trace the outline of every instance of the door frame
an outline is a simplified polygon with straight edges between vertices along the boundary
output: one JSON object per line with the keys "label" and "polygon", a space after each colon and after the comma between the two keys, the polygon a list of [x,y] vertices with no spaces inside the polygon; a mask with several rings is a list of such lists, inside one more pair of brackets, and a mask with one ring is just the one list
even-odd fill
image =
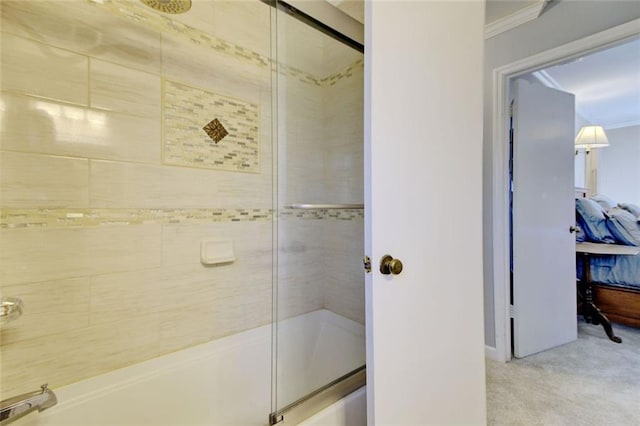
{"label": "door frame", "polygon": [[510,267],[509,200],[508,196],[509,186],[508,170],[509,160],[508,156],[509,128],[509,101],[511,80],[528,73],[564,62],[571,59],[611,47],[640,35],[640,18],[629,22],[511,63],[494,69],[492,77],[493,87],[493,134],[492,203],[493,213],[492,217],[493,233],[493,274],[495,337],[495,349],[487,347],[487,356],[502,362],[508,361],[512,358],[511,343]]}

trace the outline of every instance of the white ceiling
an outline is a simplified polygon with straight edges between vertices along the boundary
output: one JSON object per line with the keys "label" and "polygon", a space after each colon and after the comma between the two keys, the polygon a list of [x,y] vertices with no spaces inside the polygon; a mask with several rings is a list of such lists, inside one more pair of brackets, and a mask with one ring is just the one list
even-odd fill
{"label": "white ceiling", "polygon": [[359,22],[364,24],[364,0],[326,0],[330,3],[335,6],[339,9]]}
{"label": "white ceiling", "polygon": [[[513,14],[525,8],[542,2],[542,0],[487,0],[485,8],[485,22],[488,24]],[[360,22],[364,24],[364,4],[363,0],[326,0],[330,3],[337,7],[345,13]]]}
{"label": "white ceiling", "polygon": [[640,125],[640,38],[626,43],[573,60],[568,63],[559,65],[543,70],[541,79],[547,85],[576,95],[576,112],[593,125],[601,125],[607,128],[627,127],[633,125]]}
{"label": "white ceiling", "polygon": [[485,23],[489,24],[498,20],[504,18],[532,5],[540,3],[542,2],[539,0],[487,0],[485,7]]}

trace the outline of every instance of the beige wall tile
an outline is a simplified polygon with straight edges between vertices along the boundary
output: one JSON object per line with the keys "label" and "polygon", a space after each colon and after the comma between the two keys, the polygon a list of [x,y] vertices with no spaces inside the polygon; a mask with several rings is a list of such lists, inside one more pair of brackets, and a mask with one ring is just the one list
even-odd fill
{"label": "beige wall tile", "polygon": [[[363,128],[363,70],[360,65],[352,67],[351,76],[346,76],[325,87],[323,102],[324,117],[323,132],[325,139],[324,163],[325,169],[322,181],[326,188],[325,192],[327,199],[337,203],[355,203],[362,202],[364,185]],[[364,250],[364,224],[362,219],[345,220],[324,220],[323,227],[326,272],[324,283],[324,307],[336,313],[364,324],[364,274],[361,261]],[[330,53],[324,50],[330,57],[329,61],[339,66],[344,58],[359,59],[354,56],[342,55],[337,52]],[[335,69],[334,72],[342,72],[344,69]],[[343,68],[350,64],[342,63]]]}
{"label": "beige wall tile", "polygon": [[364,187],[363,124],[363,70],[361,66],[355,66],[350,77],[341,78],[335,85],[326,87],[324,102],[326,112],[324,133],[328,147],[325,158],[326,164],[326,174],[327,196],[337,202],[361,202],[364,196],[363,191]]}
{"label": "beige wall tile", "polygon": [[211,340],[216,336],[218,330],[226,330],[228,335],[242,331],[244,327],[244,311],[241,304],[233,303],[223,299],[208,303],[195,302],[186,310],[174,310],[161,317],[161,346],[164,353],[188,347]]}
{"label": "beige wall tile", "polygon": [[43,383],[48,383],[52,389],[151,358],[158,355],[159,315],[152,315],[140,317],[131,317],[119,322],[85,328],[18,342],[0,347],[0,383],[2,383],[0,397],[4,398],[36,389]]}
{"label": "beige wall tile", "polygon": [[208,32],[229,42],[237,44],[265,56],[270,56],[270,30],[271,32],[270,20],[271,8],[267,5],[260,2],[242,1],[223,1],[219,2],[211,2],[213,10],[212,16],[213,20],[209,25]]}
{"label": "beige wall tile", "polygon": [[88,57],[5,33],[4,33],[2,37],[2,59],[1,64],[2,90],[10,90],[84,105],[88,104]]}
{"label": "beige wall tile", "polygon": [[90,103],[92,107],[99,108],[137,115],[159,118],[160,113],[161,97],[161,82],[159,76],[136,70],[101,60],[91,59],[90,64]]}
{"label": "beige wall tile", "polygon": [[279,12],[277,31],[279,36],[278,45],[278,62],[315,75],[322,76],[325,67],[324,63],[323,46],[324,37],[328,37],[321,32],[285,13]]}
{"label": "beige wall tile", "polygon": [[161,292],[164,287],[162,282],[166,271],[160,268],[154,268],[145,270],[111,273],[90,277],[90,292],[91,296],[90,307],[90,324],[95,325],[121,321],[127,318],[160,312],[164,309],[171,310],[162,304]]}
{"label": "beige wall tile", "polygon": [[0,287],[0,295],[8,297],[19,297],[24,303],[23,315],[16,321],[8,322],[0,325],[0,345],[5,345],[20,341],[54,334],[89,326],[89,303],[90,289],[87,278],[73,279]]}
{"label": "beige wall tile", "polygon": [[362,258],[364,251],[364,219],[353,219],[348,221],[336,220],[326,220],[322,225],[325,237],[324,244],[326,273],[324,277],[324,307],[336,313],[364,324],[365,291],[364,282],[364,272],[362,268]]}
{"label": "beige wall tile", "polygon": [[278,294],[278,316],[279,320],[321,309],[324,304],[325,263],[323,257],[324,252],[323,248],[324,242],[323,229],[321,221],[315,220],[308,220],[288,217],[279,221],[278,236],[278,280],[277,284]]}
{"label": "beige wall tile", "polygon": [[280,136],[278,141],[279,153],[279,166],[280,198],[285,203],[322,203],[329,202],[326,195],[327,187],[323,181],[325,174],[325,152],[327,148],[323,128],[324,119],[323,102],[323,88],[302,83],[293,78],[285,77],[284,86],[280,85],[281,99],[286,99],[285,107],[278,115]]}
{"label": "beige wall tile", "polygon": [[90,190],[92,207],[107,207],[111,206],[149,208],[203,208],[207,207],[220,208],[268,208],[271,204],[271,177],[269,169],[263,171],[259,174],[238,173],[219,171],[200,170],[179,167],[143,165],[91,160],[91,186]]}
{"label": "beige wall tile", "polygon": [[315,311],[324,307],[323,301],[324,301],[323,287],[320,282],[315,282],[307,280],[300,284],[292,285],[280,285],[278,296],[278,303],[277,318],[279,321],[285,319]]}
{"label": "beige wall tile", "polygon": [[0,108],[2,115],[0,122],[0,148],[8,150],[103,159],[125,160],[160,164],[161,145],[160,118],[140,117],[85,108],[4,92],[1,97]]}
{"label": "beige wall tile", "polygon": [[73,229],[0,229],[0,285],[4,286],[13,284],[43,281],[154,267],[160,265],[161,225],[154,224],[147,225],[113,226]]}
{"label": "beige wall tile", "polygon": [[254,289],[251,293],[251,297],[236,300],[243,305],[244,312],[245,329],[250,329],[271,323],[273,317],[272,290],[271,285],[267,288],[262,288]]}
{"label": "beige wall tile", "polygon": [[88,203],[88,181],[89,173],[87,160],[43,155],[6,152],[0,152],[0,205],[6,207],[86,207]]}
{"label": "beige wall tile", "polygon": [[327,186],[326,192],[328,199],[335,200],[336,203],[361,203],[364,199],[364,158],[362,146],[355,146],[351,144],[332,147],[326,154],[326,166],[327,174],[324,179]]}
{"label": "beige wall tile", "polygon": [[[217,299],[228,299],[236,296],[238,302],[246,295],[249,301],[254,291],[271,291],[271,222],[230,222],[205,225],[165,225],[163,231],[163,266],[155,269],[101,275],[91,278],[91,324],[115,321],[128,316],[158,312],[181,311],[191,312],[193,304],[215,304]],[[205,266],[200,263],[200,242],[202,238],[230,238],[234,239],[236,262],[214,266]],[[241,327],[253,328],[262,316],[246,320]],[[270,298],[265,298],[262,303],[271,304]],[[180,314],[189,320],[191,313]],[[225,330],[218,330],[225,335],[229,333]]]}
{"label": "beige wall tile", "polygon": [[[272,267],[271,248],[271,222],[245,222],[231,223],[227,222],[207,225],[165,225],[163,231],[163,278],[162,303],[173,307],[162,320],[161,329],[163,351],[174,350],[269,323],[271,317]],[[211,266],[202,266],[199,259],[200,241],[204,238],[233,238],[236,259],[233,263]]]}
{"label": "beige wall tile", "polygon": [[158,74],[160,70],[160,32],[135,23],[129,19],[112,13],[98,2],[58,0],[50,1],[6,1],[2,2],[2,30],[74,51]]}
{"label": "beige wall tile", "polygon": [[191,8],[187,13],[172,15],[170,20],[180,22],[193,28],[195,28],[208,34],[212,34],[214,25],[214,4],[218,2],[207,0],[197,0],[192,2]]}
{"label": "beige wall tile", "polygon": [[330,37],[323,37],[323,56],[324,62],[323,77],[325,77],[339,73],[355,62],[363,59],[364,54]]}
{"label": "beige wall tile", "polygon": [[[337,285],[329,288],[325,298],[325,308],[340,315],[353,320],[362,324],[365,324],[365,303],[364,294],[361,297],[356,296],[351,292],[345,291]],[[364,287],[362,287],[363,291],[364,292]]]}
{"label": "beige wall tile", "polygon": [[[272,225],[268,220],[257,222],[227,222],[203,225],[164,225],[163,230],[163,266],[170,269],[176,267],[178,271],[186,268],[193,272],[189,275],[198,280],[201,276],[209,278],[222,297],[230,297],[248,293],[257,288],[270,289],[272,285],[271,229]],[[200,261],[200,244],[202,239],[219,238],[232,239],[234,246],[235,261],[217,265],[202,265]],[[178,275],[174,281],[179,283],[180,279]]]}
{"label": "beige wall tile", "polygon": [[203,239],[210,239],[227,238],[232,239],[237,260],[234,264],[239,265],[248,272],[252,272],[257,265],[261,264],[270,271],[271,267],[272,232],[272,223],[268,221],[257,221],[253,222],[226,222],[198,225],[164,225],[163,230],[163,265],[186,265],[201,266],[200,259],[200,244]]}
{"label": "beige wall tile", "polygon": [[224,298],[219,296],[207,303],[193,302],[188,309],[174,310],[163,316],[160,324],[161,350],[167,352],[190,346],[210,340],[233,334],[269,323],[271,319],[271,289],[255,289],[251,293]]}
{"label": "beige wall tile", "polygon": [[[199,304],[212,304],[218,299],[248,296],[257,291],[271,291],[270,270],[261,280],[251,279],[251,274],[233,277],[226,271],[231,265],[210,268],[181,265],[146,270],[99,275],[91,278],[91,325],[118,321],[131,316],[159,313],[165,314],[176,311],[190,312],[192,306]],[[263,303],[270,303],[270,299],[266,298]]]}
{"label": "beige wall tile", "polygon": [[255,66],[241,57],[236,57],[228,53],[213,49],[205,44],[199,45],[179,35],[164,34],[162,47],[163,63],[163,75],[168,79],[228,96],[239,98],[247,102],[259,103],[261,87],[270,87],[271,80],[268,66]]}

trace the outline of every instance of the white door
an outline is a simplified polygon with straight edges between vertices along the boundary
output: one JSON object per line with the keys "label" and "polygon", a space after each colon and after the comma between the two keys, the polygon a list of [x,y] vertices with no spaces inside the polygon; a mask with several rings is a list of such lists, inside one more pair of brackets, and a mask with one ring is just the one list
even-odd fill
{"label": "white door", "polygon": [[522,80],[516,80],[515,85],[513,117],[513,282],[514,326],[514,356],[521,358],[577,339],[575,245],[575,236],[569,230],[575,222],[574,187],[574,95]]}
{"label": "white door", "polygon": [[[483,312],[482,232],[482,82],[484,2],[374,1],[366,2],[365,101],[365,251],[371,258],[373,268],[366,281],[367,371],[368,425],[407,425],[486,424]],[[404,269],[399,275],[383,275],[379,269],[379,261],[385,253],[403,261]]]}

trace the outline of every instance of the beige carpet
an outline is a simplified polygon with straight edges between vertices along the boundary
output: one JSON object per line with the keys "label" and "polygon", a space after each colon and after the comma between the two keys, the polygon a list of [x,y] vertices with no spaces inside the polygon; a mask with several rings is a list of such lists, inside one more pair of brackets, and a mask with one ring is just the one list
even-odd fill
{"label": "beige carpet", "polygon": [[617,344],[609,341],[601,327],[579,322],[578,340],[566,345],[505,364],[487,360],[488,425],[553,425],[590,426],[613,425],[617,426],[640,425],[640,329],[614,325],[615,333],[623,339],[623,343]]}

